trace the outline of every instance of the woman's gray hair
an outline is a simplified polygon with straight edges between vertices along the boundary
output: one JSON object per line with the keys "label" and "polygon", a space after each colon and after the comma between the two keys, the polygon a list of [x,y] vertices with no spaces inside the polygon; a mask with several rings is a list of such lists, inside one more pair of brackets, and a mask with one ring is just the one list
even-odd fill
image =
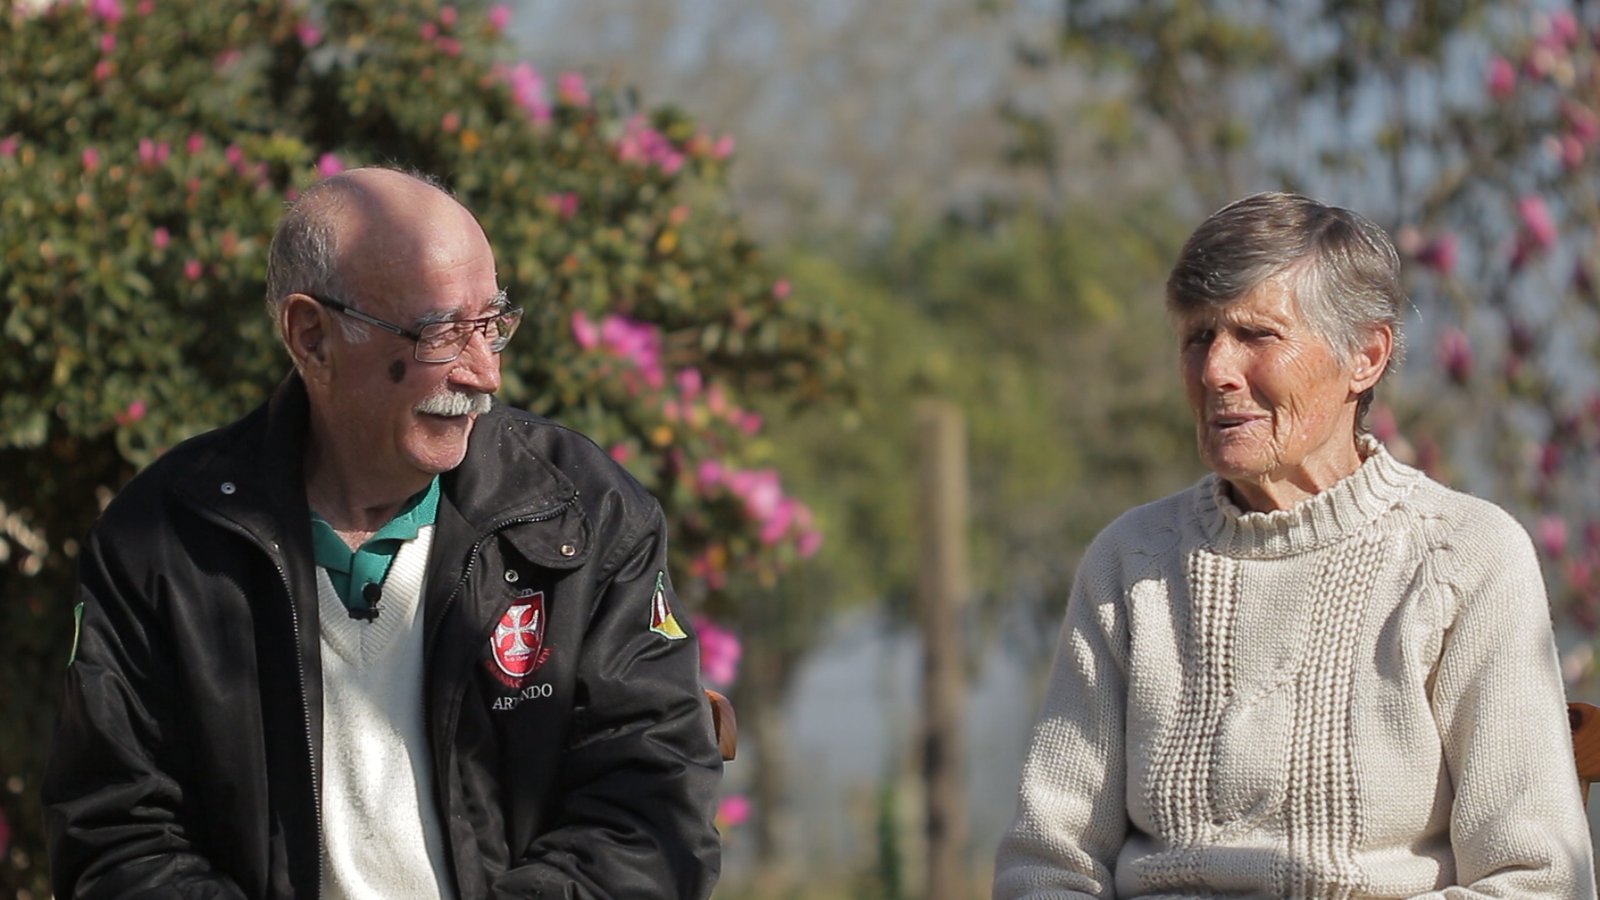
{"label": "woman's gray hair", "polygon": [[[1266,192],[1247,196],[1220,209],[1199,226],[1185,243],[1167,281],[1167,308],[1176,317],[1202,308],[1227,308],[1270,279],[1283,279],[1308,325],[1334,349],[1352,354],[1360,350],[1374,330],[1388,325],[1393,337],[1391,355],[1382,377],[1399,366],[1404,354],[1403,313],[1406,298],[1400,279],[1400,258],[1385,232],[1371,221],[1347,209],[1325,205],[1296,193]],[[1372,401],[1376,384],[1359,397],[1356,422],[1359,430]]]}
{"label": "woman's gray hair", "polygon": [[[361,306],[356,298],[350,296],[339,273],[337,213],[344,200],[344,190],[336,178],[310,185],[289,207],[274,233],[268,252],[266,283],[266,303],[280,338],[284,338],[279,312],[284,299],[295,292],[335,297],[355,307]],[[355,343],[365,341],[371,332],[368,326],[347,316],[334,316],[346,340]]]}

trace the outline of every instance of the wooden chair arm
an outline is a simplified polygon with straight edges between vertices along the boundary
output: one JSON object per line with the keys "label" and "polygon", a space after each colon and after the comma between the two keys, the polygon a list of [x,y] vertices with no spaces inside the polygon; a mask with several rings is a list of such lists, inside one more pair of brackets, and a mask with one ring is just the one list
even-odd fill
{"label": "wooden chair arm", "polygon": [[1568,702],[1569,719],[1572,731],[1576,766],[1585,805],[1587,805],[1590,782],[1600,780],[1600,706],[1580,701]]}
{"label": "wooden chair arm", "polygon": [[735,758],[737,743],[737,723],[734,709],[730,701],[719,692],[709,689],[704,690],[710,704],[714,729],[719,749],[723,760],[730,761]]}

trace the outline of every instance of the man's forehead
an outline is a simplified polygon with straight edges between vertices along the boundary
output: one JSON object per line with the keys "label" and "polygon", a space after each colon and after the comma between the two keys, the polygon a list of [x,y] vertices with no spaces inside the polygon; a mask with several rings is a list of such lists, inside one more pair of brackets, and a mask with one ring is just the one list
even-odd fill
{"label": "man's forehead", "polygon": [[418,326],[439,322],[475,318],[495,313],[508,305],[508,298],[506,289],[502,287],[487,298],[473,302],[442,306],[437,306],[418,316],[415,322]]}

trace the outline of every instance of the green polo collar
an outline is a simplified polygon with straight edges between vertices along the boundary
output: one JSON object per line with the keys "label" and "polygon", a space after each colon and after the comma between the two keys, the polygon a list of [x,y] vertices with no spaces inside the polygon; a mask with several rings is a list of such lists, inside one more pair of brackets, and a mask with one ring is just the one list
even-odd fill
{"label": "green polo collar", "polygon": [[426,489],[412,496],[395,516],[353,552],[329,523],[312,511],[312,540],[315,563],[326,570],[339,599],[350,609],[365,609],[368,605],[361,595],[361,588],[370,583],[381,584],[400,547],[407,541],[415,538],[422,527],[432,525],[436,518],[440,493],[440,479],[436,475]]}

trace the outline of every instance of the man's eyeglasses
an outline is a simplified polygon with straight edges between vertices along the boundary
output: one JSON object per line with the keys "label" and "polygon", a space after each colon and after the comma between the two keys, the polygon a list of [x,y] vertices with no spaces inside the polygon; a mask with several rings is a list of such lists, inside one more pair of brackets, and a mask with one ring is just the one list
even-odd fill
{"label": "man's eyeglasses", "polygon": [[426,363],[445,363],[458,359],[474,333],[481,333],[487,338],[489,349],[498,354],[503,350],[516,330],[523,316],[523,308],[510,306],[497,313],[479,318],[440,321],[426,324],[415,330],[405,328],[362,312],[339,300],[314,294],[308,296],[330,310],[414,341],[414,359]]}

